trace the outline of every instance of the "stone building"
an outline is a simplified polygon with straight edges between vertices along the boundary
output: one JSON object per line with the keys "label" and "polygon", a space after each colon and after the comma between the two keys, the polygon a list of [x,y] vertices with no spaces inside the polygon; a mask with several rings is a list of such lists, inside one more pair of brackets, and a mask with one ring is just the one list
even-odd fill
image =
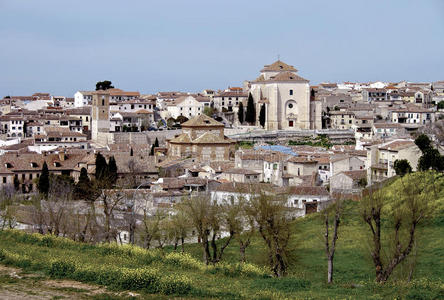
{"label": "stone building", "polygon": [[167,141],[168,152],[168,156],[173,158],[188,157],[195,157],[203,161],[218,161],[229,160],[230,157],[234,157],[234,141],[224,136],[224,125],[221,123],[203,114],[202,114],[182,124],[182,134],[179,135],[172,139]]}
{"label": "stone building", "polygon": [[266,65],[261,71],[260,75],[256,80],[249,82],[250,90],[256,105],[257,117],[263,104],[265,106],[266,114],[265,127],[267,130],[292,129],[322,129],[321,117],[322,113],[322,106],[321,101],[316,101],[314,95],[311,95],[309,81],[296,74],[297,70],[292,66],[279,60],[270,65]]}

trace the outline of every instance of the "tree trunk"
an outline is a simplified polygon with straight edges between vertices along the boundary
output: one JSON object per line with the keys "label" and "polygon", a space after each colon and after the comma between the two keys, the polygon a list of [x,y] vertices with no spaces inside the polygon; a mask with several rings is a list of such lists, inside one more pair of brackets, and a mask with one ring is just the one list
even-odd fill
{"label": "tree trunk", "polygon": [[330,283],[334,282],[333,281],[333,256],[329,256],[328,259],[328,278],[327,282]]}
{"label": "tree trunk", "polygon": [[181,237],[181,248],[183,254],[185,252],[184,245],[184,237]]}
{"label": "tree trunk", "polygon": [[246,248],[243,243],[241,243],[240,248],[240,261],[244,263],[246,262]]}

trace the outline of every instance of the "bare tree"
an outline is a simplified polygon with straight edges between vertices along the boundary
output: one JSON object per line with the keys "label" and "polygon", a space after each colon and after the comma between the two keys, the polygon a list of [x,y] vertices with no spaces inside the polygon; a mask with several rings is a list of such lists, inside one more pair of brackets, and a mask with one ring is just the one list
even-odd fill
{"label": "bare tree", "polygon": [[181,250],[182,254],[185,251],[184,246],[185,239],[186,239],[189,233],[191,225],[188,218],[184,213],[183,211],[179,210],[175,212],[175,214],[171,216],[170,220],[171,224],[170,229],[172,232],[174,243],[174,250],[176,250],[178,245],[179,240],[181,243]]}
{"label": "bare tree", "polygon": [[[203,260],[206,264],[219,262],[222,259],[224,251],[234,237],[235,229],[232,223],[227,219],[230,217],[227,208],[212,201],[209,194],[205,193],[192,198],[184,199],[181,204],[180,207],[189,218],[198,235],[201,244],[203,249]],[[223,232],[227,232],[229,235],[219,247],[217,241],[221,236]]]}
{"label": "bare tree", "polygon": [[[375,267],[376,281],[382,283],[386,282],[396,267],[406,259],[411,252],[415,244],[418,226],[422,223],[429,210],[429,205],[435,195],[434,190],[434,184],[435,174],[431,172],[423,172],[421,173],[416,173],[405,176],[399,179],[400,183],[383,188],[370,188],[366,197],[361,201],[362,207],[362,215],[363,219],[370,229],[372,239],[371,246],[371,256]],[[389,237],[387,249],[383,249],[383,242],[382,231],[386,228],[391,228],[391,232],[385,232]],[[383,227],[383,220],[388,219],[387,225]],[[383,257],[382,253],[387,253],[387,257]]]}
{"label": "bare tree", "polygon": [[142,231],[143,245],[145,248],[149,249],[153,240],[156,240],[160,233],[160,224],[162,220],[166,217],[165,213],[161,210],[154,210],[150,212],[148,208],[143,208],[143,212]]}
{"label": "bare tree", "polygon": [[269,195],[262,191],[260,191],[251,197],[248,213],[254,218],[258,228],[258,230],[266,245],[268,250],[268,256],[269,264],[276,277],[281,277],[286,275],[288,264],[288,247],[291,233],[291,229],[289,220],[291,220],[291,214],[290,210],[287,206],[287,198],[285,194],[273,195]]}
{"label": "bare tree", "polygon": [[69,202],[72,200],[73,186],[70,182],[60,176],[53,176],[55,175],[49,177],[49,189],[47,199],[41,203],[43,209],[47,216],[46,221],[48,232],[57,236],[61,233],[64,221],[66,220],[65,215],[70,204]]}
{"label": "bare tree", "polygon": [[121,204],[125,197],[124,193],[119,189],[113,189],[111,190],[103,190],[102,194],[99,198],[99,203],[101,204],[104,218],[103,223],[103,229],[104,239],[107,243],[115,240],[117,236],[117,230],[113,223],[115,220],[115,215],[116,207]]}
{"label": "bare tree", "polygon": [[0,230],[7,228],[11,229],[15,228],[17,223],[15,213],[16,215],[16,206],[18,203],[18,199],[14,191],[14,186],[6,186],[0,192]]}
{"label": "bare tree", "polygon": [[[328,262],[327,279],[328,284],[333,282],[333,265],[337,239],[338,239],[338,231],[340,224],[341,220],[342,208],[342,200],[340,195],[330,206],[324,210],[325,236],[324,234],[325,240],[325,249]],[[329,232],[333,229],[333,235],[330,242]],[[333,213],[333,225],[331,226],[329,222]]]}

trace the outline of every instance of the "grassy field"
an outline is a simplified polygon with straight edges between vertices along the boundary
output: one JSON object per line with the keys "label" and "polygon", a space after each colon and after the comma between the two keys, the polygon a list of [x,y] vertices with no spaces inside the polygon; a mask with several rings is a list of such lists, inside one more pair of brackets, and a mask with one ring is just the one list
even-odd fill
{"label": "grassy field", "polygon": [[406,266],[401,266],[388,283],[381,285],[374,282],[374,273],[368,250],[367,229],[359,218],[359,203],[347,202],[345,209],[344,221],[341,225],[335,260],[334,284],[326,285],[326,260],[323,245],[323,225],[319,215],[314,214],[294,222],[291,264],[288,277],[281,279],[271,278],[265,266],[264,245],[258,237],[247,250],[248,265],[238,264],[238,245],[235,240],[226,250],[224,257],[225,262],[217,266],[208,267],[200,262],[201,252],[199,245],[186,245],[187,255],[182,255],[167,248],[164,253],[153,250],[149,251],[136,247],[109,245],[91,245],[76,243],[66,239],[49,236],[31,235],[16,231],[0,231],[0,264],[20,268],[26,272],[36,274],[47,279],[61,278],[107,287],[112,293],[128,290],[137,292],[140,298],[158,298],[170,299],[175,297],[197,299],[203,298],[246,299],[444,299],[444,216],[442,205],[437,207],[432,218],[420,228],[419,248],[412,282],[406,283]]}

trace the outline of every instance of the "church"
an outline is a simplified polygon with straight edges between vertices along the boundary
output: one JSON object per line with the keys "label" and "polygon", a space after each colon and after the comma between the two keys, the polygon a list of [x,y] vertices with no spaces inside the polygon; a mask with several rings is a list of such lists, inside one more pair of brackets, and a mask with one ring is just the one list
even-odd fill
{"label": "church", "polygon": [[[321,117],[322,113],[321,101],[315,101],[314,92],[310,91],[309,81],[303,78],[297,74],[297,70],[292,66],[278,60],[272,64],[264,66],[259,76],[256,80],[248,82],[249,90],[254,100],[257,117],[263,105],[265,110],[265,129],[270,130],[297,130],[322,129]],[[256,124],[259,125],[259,120]]]}

